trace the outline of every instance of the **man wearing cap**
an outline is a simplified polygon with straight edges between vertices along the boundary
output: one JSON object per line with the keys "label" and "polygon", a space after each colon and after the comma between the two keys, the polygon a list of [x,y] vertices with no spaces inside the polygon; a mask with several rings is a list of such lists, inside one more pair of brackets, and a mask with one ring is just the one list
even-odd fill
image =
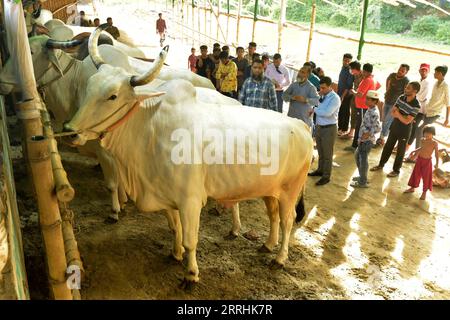
{"label": "man wearing cap", "polygon": [[430,92],[430,81],[428,77],[430,69],[430,64],[422,63],[419,68],[419,72],[421,79],[419,82],[420,84],[420,91],[418,92],[416,97],[419,102],[420,106],[420,110],[413,122],[411,134],[406,147],[406,152],[410,148],[416,137],[416,132],[417,128],[425,116],[425,108],[427,103],[429,99]]}
{"label": "man wearing cap", "polygon": [[358,144],[355,154],[355,158],[359,174],[360,176],[354,177],[351,186],[355,188],[367,188],[368,184],[367,176],[368,170],[368,156],[376,141],[375,135],[381,131],[381,125],[379,112],[377,107],[379,100],[379,93],[374,90],[368,90],[366,97],[366,104],[368,108],[365,114],[359,131]]}

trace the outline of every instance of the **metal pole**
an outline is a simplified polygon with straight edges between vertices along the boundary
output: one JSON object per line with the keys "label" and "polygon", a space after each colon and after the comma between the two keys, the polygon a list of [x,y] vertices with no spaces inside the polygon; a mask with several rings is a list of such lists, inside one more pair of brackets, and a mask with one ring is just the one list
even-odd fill
{"label": "metal pole", "polygon": [[357,59],[360,60],[361,60],[363,46],[365,41],[364,39],[366,24],[368,7],[369,3],[369,0],[364,0],[363,7],[362,17],[361,22],[360,39],[358,48],[358,52]]}
{"label": "metal pole", "polygon": [[198,2],[197,7],[197,17],[198,33],[198,45],[202,45],[200,44],[201,42],[201,30],[200,13],[200,7]]}
{"label": "metal pole", "polygon": [[316,13],[316,5],[315,0],[312,5],[311,22],[310,26],[310,30],[308,44],[307,50],[306,61],[309,61],[310,57],[311,44],[312,42],[314,29]]}
{"label": "metal pole", "polygon": [[236,36],[236,44],[239,45],[239,40],[240,22],[241,16],[242,0],[239,0],[238,5],[237,19]]}
{"label": "metal pole", "polygon": [[285,0],[281,0],[280,7],[281,5],[280,12],[280,17],[278,25],[278,53],[282,52],[281,51],[282,37],[283,29],[286,18],[286,11],[287,1]]}
{"label": "metal pole", "polygon": [[[192,8],[192,29],[195,30],[195,7],[194,0],[192,0],[191,4]],[[193,34],[192,37],[192,46],[194,46],[195,38],[195,34]]]}
{"label": "metal pole", "polygon": [[254,42],[255,34],[256,23],[257,19],[258,5],[258,0],[255,0],[254,13],[253,23],[252,36],[252,42]]}

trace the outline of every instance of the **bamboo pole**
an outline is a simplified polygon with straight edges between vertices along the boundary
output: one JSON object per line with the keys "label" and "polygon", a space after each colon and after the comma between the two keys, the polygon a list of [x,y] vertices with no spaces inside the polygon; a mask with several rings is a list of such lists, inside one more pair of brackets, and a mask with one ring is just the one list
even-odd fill
{"label": "bamboo pole", "polygon": [[306,58],[306,61],[309,61],[310,57],[311,45],[313,37],[314,27],[315,23],[316,11],[316,5],[315,0],[314,1],[312,5],[311,20],[309,36],[308,43]]}
{"label": "bamboo pole", "polygon": [[[195,7],[194,0],[192,0],[192,29],[195,29]],[[195,40],[195,35],[193,35],[192,40],[192,46],[194,46]],[[199,30],[198,30],[199,32],[201,31]]]}
{"label": "bamboo pole", "polygon": [[[212,16],[213,12],[212,5],[209,1],[209,37],[211,38],[213,34],[212,27]],[[210,0],[206,0],[208,1]]]}
{"label": "bamboo pole", "polygon": [[369,0],[364,0],[363,7],[361,23],[360,38],[358,48],[358,53],[357,58],[360,62],[361,59],[363,46],[365,41],[364,39],[366,24],[367,18],[367,14],[369,2]]}
{"label": "bamboo pole", "polygon": [[[220,29],[220,31],[222,36],[225,42],[225,35],[221,27],[220,28],[219,17],[219,13],[216,14],[213,9],[212,12],[216,18],[217,22],[217,35],[216,39],[218,42],[218,34]],[[208,0],[209,4],[210,2],[211,8],[213,8],[213,6],[211,0]]]}
{"label": "bamboo pole", "polygon": [[240,24],[241,14],[242,4],[242,0],[238,0],[238,7],[237,18],[236,35],[236,44],[239,45],[239,40]]}
{"label": "bamboo pole", "polygon": [[217,41],[219,38],[219,33],[220,23],[221,7],[221,0],[217,0],[218,4],[217,3],[218,10],[217,17],[216,15],[217,20],[216,37]]}
{"label": "bamboo pole", "polygon": [[200,9],[198,5],[197,6],[197,17],[198,33],[198,46],[202,45],[201,44],[201,28],[200,13]]}
{"label": "bamboo pole", "polygon": [[66,278],[67,262],[65,254],[64,241],[61,223],[61,218],[56,197],[54,190],[55,185],[53,179],[49,148],[49,140],[41,136],[35,136],[27,139],[27,145],[32,174],[38,201],[39,217],[47,259],[48,272],[51,296],[55,299],[71,300],[73,298],[71,292],[66,283]]}
{"label": "bamboo pole", "polygon": [[226,42],[228,45],[229,35],[229,29],[230,13],[230,0],[227,0],[227,17],[226,34]]}
{"label": "bamboo pole", "polygon": [[282,38],[283,28],[285,23],[286,17],[286,13],[287,1],[285,0],[281,0],[280,5],[280,17],[278,25],[278,53],[282,52],[281,51],[282,43]]}
{"label": "bamboo pole", "polygon": [[252,36],[252,42],[254,42],[255,36],[256,23],[257,19],[258,5],[258,0],[255,0],[254,13],[253,19]]}
{"label": "bamboo pole", "polygon": [[[206,4],[206,0],[204,0],[204,27],[204,33],[206,36],[207,32],[207,13]],[[205,37],[204,41],[206,42],[207,40]]]}
{"label": "bamboo pole", "polygon": [[56,187],[55,191],[57,195],[58,200],[62,202],[69,202],[74,199],[75,192],[68,180],[67,175],[63,167],[60,155],[59,154],[56,140],[53,138],[53,130],[51,124],[50,116],[47,110],[42,110],[41,113],[44,129],[44,136],[49,139],[51,158],[52,167],[54,179]]}

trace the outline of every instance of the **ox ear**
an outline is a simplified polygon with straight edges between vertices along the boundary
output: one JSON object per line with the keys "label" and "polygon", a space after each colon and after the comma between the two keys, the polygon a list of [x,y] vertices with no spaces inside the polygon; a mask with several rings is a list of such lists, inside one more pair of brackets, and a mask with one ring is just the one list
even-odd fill
{"label": "ox ear", "polygon": [[150,108],[158,104],[161,100],[161,96],[165,94],[165,92],[154,92],[152,93],[139,94],[138,93],[137,98],[140,103],[141,108]]}
{"label": "ox ear", "polygon": [[63,76],[63,72],[57,56],[55,50],[49,49],[48,52],[49,59],[50,61],[59,73]]}

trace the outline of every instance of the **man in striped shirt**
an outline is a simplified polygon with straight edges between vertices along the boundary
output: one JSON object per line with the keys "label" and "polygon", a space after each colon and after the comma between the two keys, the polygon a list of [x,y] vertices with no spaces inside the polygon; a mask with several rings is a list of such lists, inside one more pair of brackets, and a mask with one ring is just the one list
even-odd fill
{"label": "man in striped shirt", "polygon": [[420,90],[420,84],[417,82],[410,82],[406,87],[403,95],[398,98],[392,110],[391,114],[394,119],[390,127],[389,135],[385,145],[384,145],[381,157],[378,165],[372,168],[371,171],[376,171],[381,170],[389,159],[396,144],[398,142],[397,154],[396,155],[392,171],[386,176],[391,177],[395,177],[399,175],[406,149],[406,145],[410,135],[413,121],[420,109],[420,104],[416,97],[417,94]]}
{"label": "man in striped shirt", "polygon": [[250,78],[246,79],[239,94],[239,100],[243,105],[260,108],[269,109],[277,112],[277,99],[276,95],[275,88],[271,80],[264,76],[263,71],[263,64],[261,60],[254,60],[252,64],[252,74]]}

